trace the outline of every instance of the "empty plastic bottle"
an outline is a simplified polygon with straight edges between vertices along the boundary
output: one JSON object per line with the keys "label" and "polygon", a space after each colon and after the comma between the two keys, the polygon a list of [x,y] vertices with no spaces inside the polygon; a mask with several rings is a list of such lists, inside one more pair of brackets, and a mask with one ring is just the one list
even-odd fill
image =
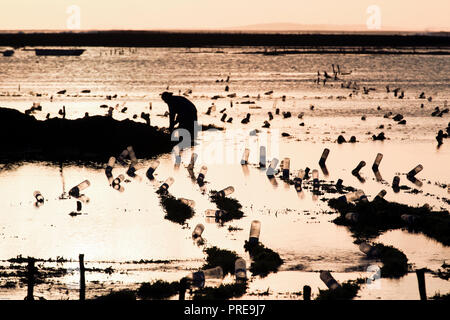
{"label": "empty plastic bottle", "polygon": [[259,166],[262,168],[266,167],[266,147],[264,146],[260,146],[260,157]]}
{"label": "empty plastic bottle", "polygon": [[248,160],[250,151],[248,148],[245,148],[241,161],[241,165],[244,165],[248,164]]}
{"label": "empty plastic bottle", "polygon": [[397,191],[398,193],[399,188],[400,178],[399,176],[396,176],[393,178],[392,187],[396,193]]}
{"label": "empty plastic bottle", "polygon": [[204,183],[205,176],[207,172],[207,166],[202,166],[199,174],[197,178],[197,182],[200,187],[201,187],[205,184]]}
{"label": "empty plastic bottle", "polygon": [[359,246],[360,251],[367,255],[369,257],[377,257],[378,255],[379,254],[377,249],[373,246],[372,246],[365,242],[362,242]]}
{"label": "empty plastic bottle", "polygon": [[113,176],[112,171],[114,166],[116,162],[116,158],[114,157],[110,157],[107,165],[105,169],[105,173],[108,179],[109,184],[111,185],[113,180]]}
{"label": "empty plastic bottle", "polygon": [[205,210],[205,217],[213,217],[217,219],[220,219],[227,213],[223,210],[222,210],[209,209]]}
{"label": "empty plastic bottle", "polygon": [[325,148],[319,161],[319,165],[323,167],[324,165],[325,167],[325,163],[328,157],[330,150],[327,148]]}
{"label": "empty plastic bottle", "polygon": [[284,158],[283,163],[283,169],[282,174],[283,172],[283,178],[284,180],[288,180],[289,179],[290,171],[290,159],[288,158]]}
{"label": "empty plastic bottle", "polygon": [[173,151],[175,158],[175,163],[180,165],[181,161],[180,149],[178,145],[177,145],[173,147]]}
{"label": "empty plastic bottle", "polygon": [[174,182],[174,178],[170,177],[168,178],[167,178],[165,182],[160,186],[160,191],[167,193],[169,188]]}
{"label": "empty plastic bottle", "polygon": [[179,198],[178,200],[192,208],[196,207],[195,206],[195,201],[193,200],[188,199],[184,198]]}
{"label": "empty plastic bottle", "polygon": [[313,188],[316,192],[318,190],[320,186],[319,177],[319,173],[317,169],[314,169],[312,172],[313,184]]}
{"label": "empty plastic bottle", "polygon": [[260,221],[256,220],[253,220],[251,224],[249,239],[249,244],[251,245],[255,245],[259,243],[259,240],[261,225]]}
{"label": "empty plastic bottle", "polygon": [[267,176],[272,177],[274,176],[276,172],[275,170],[279,160],[277,158],[273,158],[271,162],[268,169],[267,168],[266,174]]}
{"label": "empty plastic bottle", "polygon": [[357,191],[353,191],[355,192],[350,192],[338,198],[340,200],[347,202],[352,202],[358,199],[359,198],[359,194],[358,196]]}
{"label": "empty plastic bottle", "polygon": [[203,288],[205,284],[205,280],[208,279],[222,279],[223,277],[223,269],[219,266],[217,267],[205,270],[201,270],[193,273],[187,277],[191,281],[194,286],[201,288]]}
{"label": "empty plastic bottle", "polygon": [[90,183],[87,179],[76,186],[71,189],[70,188],[69,195],[70,195],[77,198],[80,196],[80,192],[90,186]]}
{"label": "empty plastic bottle", "polygon": [[128,149],[123,150],[122,152],[117,159],[118,162],[122,165],[126,165],[125,159],[129,156],[129,153]]}
{"label": "empty plastic bottle", "polygon": [[44,198],[41,193],[40,191],[34,191],[33,195],[38,203],[42,203],[40,204],[44,203]]}
{"label": "empty plastic bottle", "polygon": [[142,168],[143,166],[143,164],[141,163],[135,163],[137,164],[132,165],[134,164],[130,165],[130,166],[126,173],[127,173],[128,176],[135,178],[136,176],[136,171]]}
{"label": "empty plastic bottle", "polygon": [[246,272],[246,262],[244,259],[240,258],[238,258],[235,262],[235,272],[236,282],[242,282],[246,281],[247,277]]}
{"label": "empty plastic bottle", "polygon": [[198,157],[199,156],[195,153],[192,153],[190,162],[187,168],[189,170],[193,170],[195,163]]}
{"label": "empty plastic bottle", "polygon": [[147,178],[151,180],[155,179],[154,178],[153,174],[158,167],[160,163],[160,161],[158,160],[153,160],[152,162],[151,160],[150,166],[147,171],[146,174]]}
{"label": "empty plastic bottle", "polygon": [[374,171],[378,171],[379,167],[380,164],[382,159],[383,159],[383,154],[379,153],[378,153],[376,157],[372,166],[372,170]]}
{"label": "empty plastic bottle", "polygon": [[375,197],[373,201],[380,200],[380,199],[384,199],[384,196],[387,194],[386,189],[385,191],[384,189],[380,191]]}
{"label": "empty plastic bottle", "polygon": [[195,239],[200,238],[205,228],[203,224],[197,224],[197,225],[194,230],[192,234],[192,238]]}
{"label": "empty plastic bottle", "polygon": [[326,271],[321,271],[320,274],[320,279],[326,284],[328,288],[333,290],[339,288],[340,286],[338,282],[333,278],[330,272]]}
{"label": "empty plastic bottle", "polygon": [[218,195],[222,197],[225,197],[233,193],[234,191],[234,187],[230,186],[229,186],[228,187],[218,192]]}
{"label": "empty plastic bottle", "polygon": [[366,165],[366,162],[365,161],[361,161],[356,168],[352,170],[352,174],[354,175],[358,175],[360,170]]}
{"label": "empty plastic bottle", "polygon": [[136,162],[137,160],[134,150],[132,146],[128,146],[127,148],[129,157],[132,163],[132,164]]}
{"label": "empty plastic bottle", "polygon": [[363,190],[360,189],[356,191],[356,195],[358,200],[362,202],[368,202],[367,196],[365,194]]}
{"label": "empty plastic bottle", "polygon": [[359,214],[354,212],[350,212],[345,215],[345,219],[352,222],[358,222],[359,216]]}
{"label": "empty plastic bottle", "polygon": [[423,166],[419,164],[420,165],[418,165],[413,169],[409,172],[407,173],[407,177],[410,178],[410,179],[415,177],[415,175],[416,175],[423,170]]}
{"label": "empty plastic bottle", "polygon": [[298,173],[298,177],[294,178],[294,186],[297,192],[301,192],[302,190],[302,180],[304,176],[304,170],[300,169]]}

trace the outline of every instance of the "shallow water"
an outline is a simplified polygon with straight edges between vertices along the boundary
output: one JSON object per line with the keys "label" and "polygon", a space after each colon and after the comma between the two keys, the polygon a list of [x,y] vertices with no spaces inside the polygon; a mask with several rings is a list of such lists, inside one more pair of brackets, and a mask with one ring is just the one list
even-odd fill
{"label": "shallow water", "polygon": [[[226,53],[187,51],[183,49],[137,49],[137,54],[125,49],[123,55],[111,54],[110,48],[90,48],[79,58],[38,58],[20,50],[12,59],[0,59],[0,106],[26,110],[34,102],[40,102],[44,110],[34,115],[42,120],[49,111],[53,117],[64,104],[69,118],[106,113],[99,105],[126,104],[127,113],[114,112],[115,119],[125,119],[146,110],[152,101],[151,125],[168,126],[168,118],[160,116],[168,109],[157,96],[168,84],[173,91],[192,89],[191,99],[198,106],[200,122],[227,128],[222,132],[203,132],[196,148],[183,151],[183,163],[176,169],[171,153],[158,157],[161,163],[152,182],[144,176],[149,160],[142,160],[145,169],[138,171],[143,180],[130,179],[123,194],[109,187],[104,170],[75,163],[56,164],[37,162],[17,163],[0,168],[0,239],[0,261],[20,255],[47,259],[59,256],[74,260],[83,252],[89,265],[115,266],[112,276],[94,272],[87,280],[116,286],[132,287],[141,282],[159,279],[176,280],[203,264],[203,249],[192,242],[191,233],[197,223],[204,223],[206,245],[235,251],[251,263],[243,247],[252,219],[262,222],[261,242],[278,252],[285,261],[278,272],[263,278],[253,278],[246,299],[297,299],[296,294],[306,284],[311,285],[314,294],[325,287],[317,271],[330,270],[339,282],[366,276],[366,267],[377,262],[365,259],[348,230],[331,222],[337,215],[320,199],[336,197],[328,194],[315,198],[309,189],[298,195],[295,189],[277,178],[276,183],[268,180],[265,171],[257,167],[259,145],[268,146],[267,160],[290,158],[292,178],[302,168],[319,169],[321,179],[328,182],[343,178],[343,184],[363,189],[371,200],[382,188],[388,191],[385,199],[411,205],[429,204],[435,208],[449,210],[448,193],[450,153],[448,140],[438,149],[434,137],[439,129],[444,129],[449,121],[447,113],[441,118],[429,116],[436,106],[443,107],[450,94],[448,84],[449,58],[438,56],[303,55],[273,57],[238,53],[252,48],[223,49]],[[450,256],[450,249],[423,235],[397,230],[384,233],[376,241],[399,248],[407,255],[412,270],[423,267],[436,271]],[[192,151],[200,154],[194,170],[197,175],[202,164],[208,165],[206,190],[220,190],[230,185],[235,188],[234,196],[243,205],[244,217],[221,226],[205,217],[204,211],[216,207],[190,178],[186,168]],[[155,191],[169,175],[176,179],[169,191],[175,196],[194,200],[196,215],[183,226],[166,220]],[[418,292],[414,272],[398,280],[381,279],[381,289],[362,288],[357,297],[363,299],[418,299]],[[331,82],[325,86],[312,83],[318,70],[330,70],[332,62],[354,72],[345,78],[376,88],[367,95],[340,88],[340,82]],[[83,206],[82,215],[71,217],[69,213],[77,210],[75,199],[59,199],[60,195],[86,178],[92,183],[85,193],[91,201]],[[41,291],[45,297],[76,299],[77,272],[64,278],[61,287],[69,286],[70,294]],[[449,282],[427,274],[427,289],[429,297],[436,292],[446,293],[450,290]],[[173,262],[136,270],[136,264],[122,264],[140,259],[169,260]],[[401,184],[419,190],[418,194],[402,191],[394,194],[390,186],[395,174],[400,174]],[[420,163],[425,169],[416,176],[424,184],[420,188],[407,180],[405,174]],[[378,152],[384,154],[379,170],[384,180],[378,183],[370,167]],[[404,114],[408,124],[403,126],[382,117],[388,111]],[[327,162],[328,176],[324,176],[317,163],[325,147],[331,149]],[[0,289],[0,298],[23,296],[26,288]],[[405,99],[396,99],[383,88],[387,84],[405,89]],[[362,159],[368,164],[361,170],[363,183],[350,173]],[[340,133],[348,139],[354,134],[359,142],[340,145],[334,142]],[[250,164],[242,167],[239,163],[244,147],[250,148]],[[37,209],[32,194],[39,189],[47,201]],[[276,116],[269,129],[261,128],[269,110]],[[232,124],[220,122],[222,108],[235,119]],[[211,100],[211,95],[235,93],[239,98]],[[285,119],[275,114],[275,107],[292,112],[292,118]],[[217,83],[215,79],[224,79],[231,74],[230,92],[223,92],[225,83]],[[388,140],[373,142],[370,136],[385,131]],[[261,109],[251,109],[240,102],[254,100]],[[416,98],[422,91],[434,97],[432,102]],[[218,110],[210,116],[202,114],[214,102]],[[249,125],[239,123],[247,112],[252,113]],[[118,166],[113,169],[114,176],[125,172],[127,168]],[[105,291],[94,283],[91,295]],[[57,96],[55,91],[66,89],[69,96]],[[120,97],[111,101],[104,96],[117,93]],[[253,128],[261,131],[255,137],[248,134]],[[92,93],[80,95],[79,90],[90,88]],[[273,95],[263,95],[267,90],[275,90]],[[296,118],[299,112],[304,112],[303,120]],[[30,91],[42,93],[41,97],[33,96]],[[282,132],[290,133],[290,137],[281,137]],[[228,226],[237,227],[237,231],[229,231]],[[269,295],[257,295],[269,289]]]}

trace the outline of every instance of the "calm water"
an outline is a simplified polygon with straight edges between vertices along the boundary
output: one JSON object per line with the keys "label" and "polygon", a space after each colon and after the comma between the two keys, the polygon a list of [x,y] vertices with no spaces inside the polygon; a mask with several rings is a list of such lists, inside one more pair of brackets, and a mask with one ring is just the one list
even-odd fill
{"label": "calm water", "polygon": [[[447,199],[450,195],[443,186],[449,183],[450,146],[447,140],[438,150],[434,137],[439,129],[444,129],[449,121],[448,113],[441,118],[429,116],[437,105],[442,109],[449,98],[449,56],[302,55],[268,56],[241,53],[255,48],[218,49],[122,49],[90,48],[80,57],[35,57],[33,52],[19,51],[11,58],[0,58],[0,106],[24,111],[35,102],[41,102],[44,111],[34,114],[37,119],[44,119],[47,113],[57,117],[58,110],[65,105],[68,118],[105,113],[100,104],[127,106],[127,113],[114,112],[114,119],[124,119],[150,111],[152,125],[168,126],[168,118],[160,116],[168,109],[158,96],[168,86],[172,92],[193,90],[189,96],[198,108],[200,122],[227,128],[222,132],[203,132],[194,150],[184,150],[182,166],[175,168],[171,154],[161,155],[155,183],[144,178],[149,162],[144,160],[145,169],[138,171],[142,179],[125,183],[125,192],[120,193],[109,187],[103,170],[65,162],[61,167],[48,163],[19,163],[0,169],[0,239],[0,259],[5,260],[18,255],[55,259],[58,255],[75,261],[82,252],[90,265],[115,266],[113,275],[91,275],[87,281],[100,280],[118,287],[157,279],[176,280],[204,263],[203,247],[195,246],[190,234],[197,223],[204,223],[206,245],[233,250],[250,262],[243,245],[248,236],[251,220],[261,220],[261,242],[280,253],[285,262],[278,272],[263,278],[253,278],[246,299],[296,299],[295,293],[308,283],[316,294],[319,288],[325,288],[317,272],[324,269],[332,271],[339,282],[367,275],[364,268],[376,262],[365,259],[347,229],[330,223],[336,216],[325,203],[306,190],[299,196],[292,187],[279,180],[274,185],[257,166],[259,145],[268,146],[268,159],[290,157],[293,176],[302,168],[318,168],[317,163],[324,148],[331,149],[327,164],[329,175],[320,177],[328,182],[343,178],[344,184],[363,189],[370,199],[382,189],[389,191],[385,199],[413,205],[431,204],[435,209],[450,209]],[[231,185],[236,189],[233,195],[244,207],[245,217],[220,226],[205,217],[204,210],[216,208],[190,178],[185,168],[193,151],[199,154],[195,169],[197,175],[202,164],[207,165],[207,190],[218,190]],[[413,269],[423,267],[436,271],[450,256],[450,249],[424,236],[397,230],[384,233],[376,241],[395,246],[406,254]],[[170,190],[174,196],[195,200],[195,214],[184,227],[166,220],[155,191],[169,175],[176,179]],[[414,272],[398,280],[382,280],[380,289],[363,288],[358,295],[362,299],[418,299],[418,292]],[[353,73],[343,79],[376,89],[367,95],[342,88],[339,81],[329,81],[325,86],[314,84],[318,70],[332,74],[331,63]],[[401,184],[417,189],[403,175],[420,163],[425,169],[417,176],[423,183],[419,194],[395,193],[389,187],[395,174],[401,174]],[[59,200],[60,194],[85,179],[92,183],[85,193],[91,200],[76,218],[68,215],[77,208],[75,199]],[[58,299],[64,296],[65,287],[74,288],[69,298],[76,298],[77,272],[62,279],[61,291],[41,292],[45,296]],[[427,274],[427,290],[429,297],[436,292],[447,293],[450,288],[449,282]],[[269,112],[277,108],[292,112],[292,118],[275,117],[269,130],[261,128]],[[384,182],[377,182],[370,168],[378,151],[384,154],[380,169]],[[169,264],[140,267],[123,263],[142,259],[174,260]],[[26,288],[8,289],[0,288],[0,298],[23,297]],[[408,123],[403,126],[382,116],[389,111],[403,114]],[[368,164],[361,171],[364,184],[352,176],[351,171],[362,159]],[[46,199],[45,206],[34,208],[33,190],[40,190]],[[251,148],[249,167],[241,167],[239,160],[245,147]],[[348,139],[354,134],[359,143],[338,145],[335,141],[340,133]],[[392,89],[399,87],[405,91],[405,99],[398,99],[384,89],[389,84]],[[383,131],[389,139],[383,142],[372,142],[371,136]],[[220,122],[223,108],[234,120],[232,124]],[[213,102],[218,109],[207,117],[204,113]],[[240,120],[251,112],[251,123],[242,126]],[[432,102],[417,98],[422,91],[433,98]],[[113,168],[114,177],[127,170],[121,166]],[[257,110],[239,102],[254,100]],[[254,295],[270,288],[268,296]],[[248,135],[252,129],[262,130],[255,136]],[[230,75],[230,83],[216,82]],[[118,95],[117,99],[107,100],[106,95]],[[62,89],[67,89],[66,95],[56,95]],[[216,94],[227,98],[211,100]],[[238,227],[238,231],[228,231],[229,226]],[[281,137],[282,132],[290,133],[291,137]],[[300,111],[304,113],[303,119],[296,118]],[[237,98],[225,97],[236,92]],[[90,88],[90,93],[79,92]],[[223,91],[227,84],[230,92]]]}

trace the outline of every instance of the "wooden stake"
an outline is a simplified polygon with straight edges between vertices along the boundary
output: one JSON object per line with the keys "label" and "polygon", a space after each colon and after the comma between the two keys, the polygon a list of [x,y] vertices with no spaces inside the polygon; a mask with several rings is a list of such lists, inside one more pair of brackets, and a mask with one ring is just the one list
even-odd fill
{"label": "wooden stake", "polygon": [[416,275],[417,275],[419,291],[421,300],[427,300],[426,290],[425,281],[425,275],[424,273],[425,269],[418,269],[420,270],[416,270]]}
{"label": "wooden stake", "polygon": [[303,288],[303,296],[305,301],[310,301],[311,299],[311,287],[306,285]]}
{"label": "wooden stake", "polygon": [[28,287],[26,300],[34,300],[34,293],[33,295],[34,287],[34,279],[35,267],[35,263],[34,258],[28,258],[27,275],[27,277]]}
{"label": "wooden stake", "polygon": [[79,254],[80,273],[80,300],[84,301],[85,299],[85,277],[84,258],[84,254]]}

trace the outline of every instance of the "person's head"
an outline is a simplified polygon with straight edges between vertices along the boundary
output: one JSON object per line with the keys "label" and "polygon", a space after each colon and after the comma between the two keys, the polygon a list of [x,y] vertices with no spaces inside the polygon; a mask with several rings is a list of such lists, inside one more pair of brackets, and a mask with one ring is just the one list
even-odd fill
{"label": "person's head", "polygon": [[167,92],[163,92],[161,95],[162,100],[167,103],[170,99],[172,97],[173,93],[169,92],[165,91]]}

